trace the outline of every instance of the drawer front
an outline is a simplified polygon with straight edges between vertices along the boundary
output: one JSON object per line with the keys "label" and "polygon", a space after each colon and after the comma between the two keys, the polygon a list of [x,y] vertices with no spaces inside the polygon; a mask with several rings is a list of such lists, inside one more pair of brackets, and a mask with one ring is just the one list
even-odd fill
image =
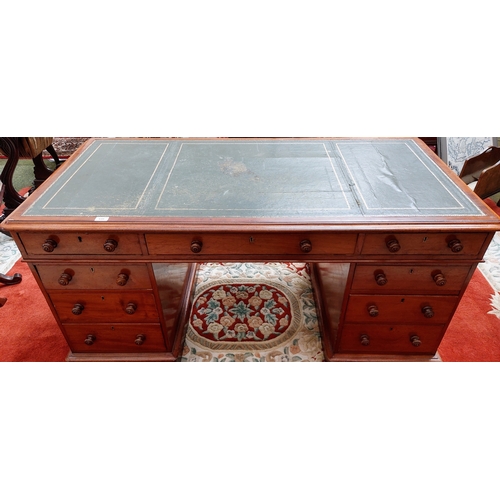
{"label": "drawer front", "polygon": [[151,284],[146,264],[132,265],[107,265],[53,264],[45,264],[35,266],[44,284],[45,288],[50,289],[68,290],[75,289],[108,289],[112,290],[143,289],[151,289]]}
{"label": "drawer front", "polygon": [[356,324],[348,324],[343,329],[339,346],[339,353],[359,353],[382,354],[392,353],[423,354],[434,354],[437,350],[443,336],[445,329],[443,325],[426,326],[422,325],[404,325],[386,324],[378,325]]}
{"label": "drawer front", "polygon": [[106,325],[95,325],[91,324],[81,325],[66,324],[64,327],[65,333],[72,352],[76,353],[81,352],[109,352],[124,353],[131,352],[135,353],[140,352],[151,352],[166,351],[160,325],[159,324],[127,325],[122,324]]}
{"label": "drawer front", "polygon": [[464,256],[462,255],[474,256],[479,253],[484,242],[488,235],[487,233],[453,233],[422,233],[366,234],[362,249],[362,254],[393,255],[411,255],[416,254],[427,255]]}
{"label": "drawer front", "polygon": [[146,234],[146,241],[148,249],[150,255],[198,255],[202,256],[219,255],[278,255],[285,256],[289,255],[302,256],[327,255],[350,255],[354,253],[357,237],[357,233],[306,233],[302,234],[294,233],[212,233],[203,235],[187,234]]}
{"label": "drawer front", "polygon": [[57,292],[50,293],[50,297],[60,319],[64,323],[125,322],[160,322],[153,293],[125,292],[114,292],[104,291],[100,293],[90,292],[76,292],[71,293]]}
{"label": "drawer front", "polygon": [[141,255],[142,253],[138,234],[80,233],[23,233],[20,237],[25,248],[28,254],[33,255],[97,255],[101,256],[108,255],[112,256],[121,255]]}
{"label": "drawer front", "polygon": [[447,323],[451,316],[458,302],[458,298],[454,296],[394,295],[350,295],[345,318],[345,323],[366,322],[370,324],[381,323],[389,323],[412,324],[419,323],[426,324]]}
{"label": "drawer front", "polygon": [[355,271],[351,289],[355,292],[392,293],[397,292],[406,292],[410,289],[412,293],[452,293],[459,294],[471,269],[469,265],[446,266],[436,265],[429,266],[409,265],[394,266],[382,264],[383,265],[357,265]]}

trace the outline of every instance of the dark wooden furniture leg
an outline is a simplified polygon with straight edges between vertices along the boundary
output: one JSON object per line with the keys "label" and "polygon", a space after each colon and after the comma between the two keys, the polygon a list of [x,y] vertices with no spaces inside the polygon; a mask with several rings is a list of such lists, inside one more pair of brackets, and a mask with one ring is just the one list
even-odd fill
{"label": "dark wooden furniture leg", "polygon": [[19,284],[22,280],[22,275],[19,273],[15,273],[14,275],[10,276],[0,273],[0,283],[4,284],[5,285],[12,285]]}
{"label": "dark wooden furniture leg", "polygon": [[[52,174],[53,170],[48,168],[47,167],[43,159],[43,151],[40,154],[33,158],[34,168],[34,173],[35,177],[33,190],[37,188]],[[51,155],[54,160],[56,170],[64,160],[60,160],[53,146],[50,145],[46,147],[46,151]]]}
{"label": "dark wooden furniture leg", "polygon": [[57,153],[54,148],[52,144],[46,147],[47,152],[51,155],[55,162],[56,168],[58,168],[64,161],[59,158]]}
{"label": "dark wooden furniture leg", "polygon": [[[15,273],[14,275],[10,276],[0,273],[0,283],[4,284],[5,285],[12,285],[19,284],[22,280],[22,275],[19,273]],[[0,308],[4,305],[7,300],[8,299],[4,297],[0,297]]]}
{"label": "dark wooden furniture leg", "polygon": [[33,158],[34,168],[34,175],[35,177],[34,182],[34,186],[33,190],[37,188],[51,175],[53,171],[46,166],[43,157],[43,153],[40,154]]}
{"label": "dark wooden furniture leg", "polygon": [[[3,150],[7,157],[7,161],[1,174],[0,180],[4,185],[4,193],[3,197],[5,205],[5,209],[0,217],[0,222],[4,219],[23,202],[25,198],[20,195],[13,186],[12,179],[20,157],[21,145],[21,138],[0,138],[0,149]],[[41,152],[32,159],[34,166],[34,182],[30,193],[39,186],[52,174],[53,170],[47,167],[43,159],[43,152]],[[46,149],[55,161],[56,168],[58,168],[62,162],[59,158],[53,146],[49,145]]]}
{"label": "dark wooden furniture leg", "polygon": [[0,222],[4,219],[24,201],[24,197],[21,196],[14,187],[12,181],[14,172],[19,160],[19,149],[13,138],[0,138],[0,149],[3,150],[7,157],[7,161],[0,175],[0,181],[3,185],[4,192],[3,195],[3,199],[5,207],[1,216],[0,217]]}

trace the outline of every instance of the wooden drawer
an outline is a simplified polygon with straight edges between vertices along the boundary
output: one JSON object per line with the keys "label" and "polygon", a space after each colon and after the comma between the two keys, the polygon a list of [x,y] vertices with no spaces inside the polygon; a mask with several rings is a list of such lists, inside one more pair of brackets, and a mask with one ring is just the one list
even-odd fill
{"label": "wooden drawer", "polygon": [[74,325],[65,324],[64,327],[65,333],[72,352],[76,353],[81,352],[114,352],[118,353],[137,352],[151,352],[166,351],[160,325],[158,324],[127,325],[121,324],[96,324]]}
{"label": "wooden drawer", "polygon": [[126,264],[115,265],[65,264],[44,264],[35,266],[46,288],[51,289],[69,290],[74,289],[114,289],[118,290],[139,289],[152,289],[147,264],[130,265]]}
{"label": "wooden drawer", "polygon": [[120,255],[141,255],[142,253],[138,234],[133,234],[82,233],[23,233],[19,236],[28,254],[33,255],[109,255],[113,256]]}
{"label": "wooden drawer", "polygon": [[345,318],[345,323],[365,322],[372,324],[378,323],[425,324],[447,323],[451,316],[458,302],[458,298],[454,296],[396,295],[350,295]]}
{"label": "wooden drawer", "polygon": [[[339,346],[339,352],[344,353],[353,352],[360,353],[383,354],[394,353],[421,354],[434,354],[437,350],[445,330],[443,325],[434,325],[430,326],[418,325],[406,325],[384,324],[377,325],[357,324],[349,324],[344,327],[342,333]],[[361,339],[364,334],[369,338]],[[414,339],[414,336],[418,337],[418,340]]]}
{"label": "wooden drawer", "polygon": [[388,255],[414,255],[418,254],[425,255],[464,256],[462,255],[474,256],[479,253],[484,242],[488,235],[487,233],[456,233],[452,234],[444,233],[392,233],[394,234],[381,233],[375,234],[371,233],[366,235],[364,241],[361,253],[367,255],[367,254]]}
{"label": "wooden drawer", "polygon": [[353,292],[373,292],[379,294],[410,291],[414,293],[433,293],[445,294],[450,293],[459,294],[471,269],[470,265],[458,265],[454,266],[440,265],[423,266],[419,265],[406,265],[396,266],[383,264],[381,265],[357,265],[355,271],[351,288]]}
{"label": "wooden drawer", "polygon": [[80,291],[75,290],[73,293],[55,292],[50,293],[50,297],[62,323],[115,322],[159,322],[159,319],[154,296],[152,293],[102,291],[101,293]]}
{"label": "wooden drawer", "polygon": [[[239,233],[179,234],[146,234],[146,241],[150,255],[197,255],[201,256],[222,255],[229,255],[233,256],[244,255],[260,256],[271,255],[280,255],[282,259],[288,256],[298,256],[302,257],[320,255],[350,255],[354,253],[357,237],[357,233],[302,233]],[[199,242],[199,246],[192,248],[193,242]]]}

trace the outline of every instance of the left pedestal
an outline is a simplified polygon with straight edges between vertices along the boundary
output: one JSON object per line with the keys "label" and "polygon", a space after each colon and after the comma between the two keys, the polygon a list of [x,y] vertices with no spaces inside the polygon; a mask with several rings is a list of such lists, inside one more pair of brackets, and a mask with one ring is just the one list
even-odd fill
{"label": "left pedestal", "polygon": [[[84,261],[80,254],[67,259],[59,255],[54,255],[54,260],[40,254],[40,259],[27,259],[32,272],[37,280],[70,348],[67,361],[176,361],[182,353],[186,322],[188,318],[197,264],[179,263],[155,263],[119,258],[113,259],[98,257]],[[33,234],[26,238],[18,234],[19,243],[27,247],[29,255]],[[96,237],[82,234],[74,236],[79,243],[90,239],[92,244]],[[61,250],[61,239],[48,254],[56,254],[56,249]],[[114,242],[120,247],[120,237],[114,237]],[[43,248],[46,242],[39,242],[36,249]]]}

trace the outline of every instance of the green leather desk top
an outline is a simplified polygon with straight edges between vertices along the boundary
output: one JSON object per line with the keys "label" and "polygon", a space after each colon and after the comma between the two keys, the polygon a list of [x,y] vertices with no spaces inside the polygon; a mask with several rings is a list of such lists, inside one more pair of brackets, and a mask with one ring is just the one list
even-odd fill
{"label": "green leather desk top", "polygon": [[325,220],[372,217],[403,217],[474,216],[485,215],[482,210],[413,139],[300,139],[168,140],[105,139],[89,141],[84,149],[53,175],[23,215],[38,217],[92,217],[98,220],[109,218],[220,218]]}

